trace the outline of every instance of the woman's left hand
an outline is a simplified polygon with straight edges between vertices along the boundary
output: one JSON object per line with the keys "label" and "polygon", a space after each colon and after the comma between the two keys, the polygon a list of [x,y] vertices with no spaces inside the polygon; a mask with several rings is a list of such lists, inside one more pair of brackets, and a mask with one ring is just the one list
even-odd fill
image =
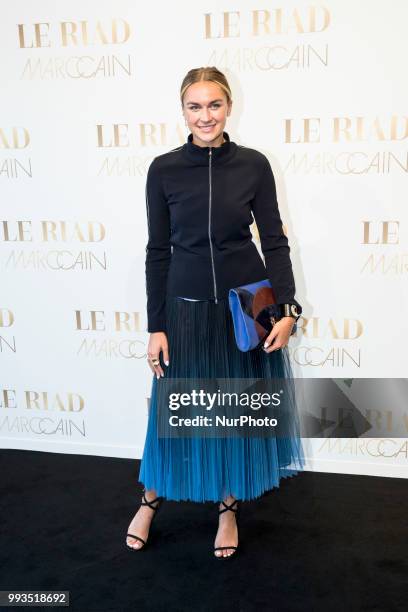
{"label": "woman's left hand", "polygon": [[262,349],[267,353],[269,353],[282,348],[288,345],[289,340],[293,327],[295,323],[295,318],[287,316],[289,317],[283,317],[275,323],[271,332],[268,336],[264,342],[263,347],[267,343],[267,348]]}

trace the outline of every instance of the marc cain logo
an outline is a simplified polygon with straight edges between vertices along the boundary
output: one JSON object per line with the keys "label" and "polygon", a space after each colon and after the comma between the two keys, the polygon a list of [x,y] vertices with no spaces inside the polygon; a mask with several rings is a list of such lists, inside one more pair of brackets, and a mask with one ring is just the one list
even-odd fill
{"label": "marc cain logo", "polygon": [[354,439],[330,438],[325,440],[317,451],[319,453],[325,453],[356,456],[369,456],[377,458],[389,458],[408,459],[408,441],[405,439],[372,438],[374,439]]}

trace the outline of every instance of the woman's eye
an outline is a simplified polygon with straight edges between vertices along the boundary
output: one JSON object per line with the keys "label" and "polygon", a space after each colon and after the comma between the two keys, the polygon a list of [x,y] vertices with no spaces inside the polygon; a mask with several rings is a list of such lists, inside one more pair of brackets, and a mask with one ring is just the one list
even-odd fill
{"label": "woman's eye", "polygon": [[[212,108],[219,108],[221,105],[218,103],[216,103],[211,105]],[[195,107],[191,106],[190,109],[190,110],[194,111],[198,110],[198,107],[194,106]]]}

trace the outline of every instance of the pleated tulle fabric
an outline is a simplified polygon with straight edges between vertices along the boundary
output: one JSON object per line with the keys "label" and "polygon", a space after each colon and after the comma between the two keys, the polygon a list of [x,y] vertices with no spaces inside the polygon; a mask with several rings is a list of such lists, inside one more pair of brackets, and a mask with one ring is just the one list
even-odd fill
{"label": "pleated tulle fabric", "polygon": [[[301,439],[296,435],[285,437],[228,437],[212,438],[206,437],[162,438],[157,435],[157,386],[164,382],[164,377],[159,380],[153,375],[148,423],[145,443],[138,480],[148,489],[154,489],[158,495],[174,501],[186,500],[199,502],[223,500],[230,494],[239,500],[249,500],[257,498],[267,491],[279,486],[281,478],[295,475],[304,467],[304,457]],[[170,366],[166,367],[160,359],[166,377],[179,378],[199,377],[204,378],[293,378],[287,348],[267,354],[262,349],[242,353],[236,346],[232,319],[227,299],[219,300],[218,305],[213,301],[188,301],[176,297],[167,299],[166,308]],[[293,421],[297,418],[295,400],[291,405]]]}

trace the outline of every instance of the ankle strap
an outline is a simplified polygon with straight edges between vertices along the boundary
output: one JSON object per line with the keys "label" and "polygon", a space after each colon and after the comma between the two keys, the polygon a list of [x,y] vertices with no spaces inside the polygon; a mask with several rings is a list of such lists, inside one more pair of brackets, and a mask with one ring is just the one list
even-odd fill
{"label": "ankle strap", "polygon": [[233,508],[234,504],[238,504],[238,500],[236,498],[230,505],[226,504],[223,500],[221,502],[224,506],[224,508],[220,510],[219,509],[219,514],[220,514],[229,510],[233,511],[235,513],[237,510],[237,508]]}
{"label": "ankle strap", "polygon": [[153,504],[157,501],[160,501],[160,497],[159,496],[154,499],[149,501],[146,499],[145,492],[143,494],[143,500],[145,500],[141,502],[141,505],[149,506],[151,509],[156,510],[157,510],[159,504],[155,506],[151,505]]}

